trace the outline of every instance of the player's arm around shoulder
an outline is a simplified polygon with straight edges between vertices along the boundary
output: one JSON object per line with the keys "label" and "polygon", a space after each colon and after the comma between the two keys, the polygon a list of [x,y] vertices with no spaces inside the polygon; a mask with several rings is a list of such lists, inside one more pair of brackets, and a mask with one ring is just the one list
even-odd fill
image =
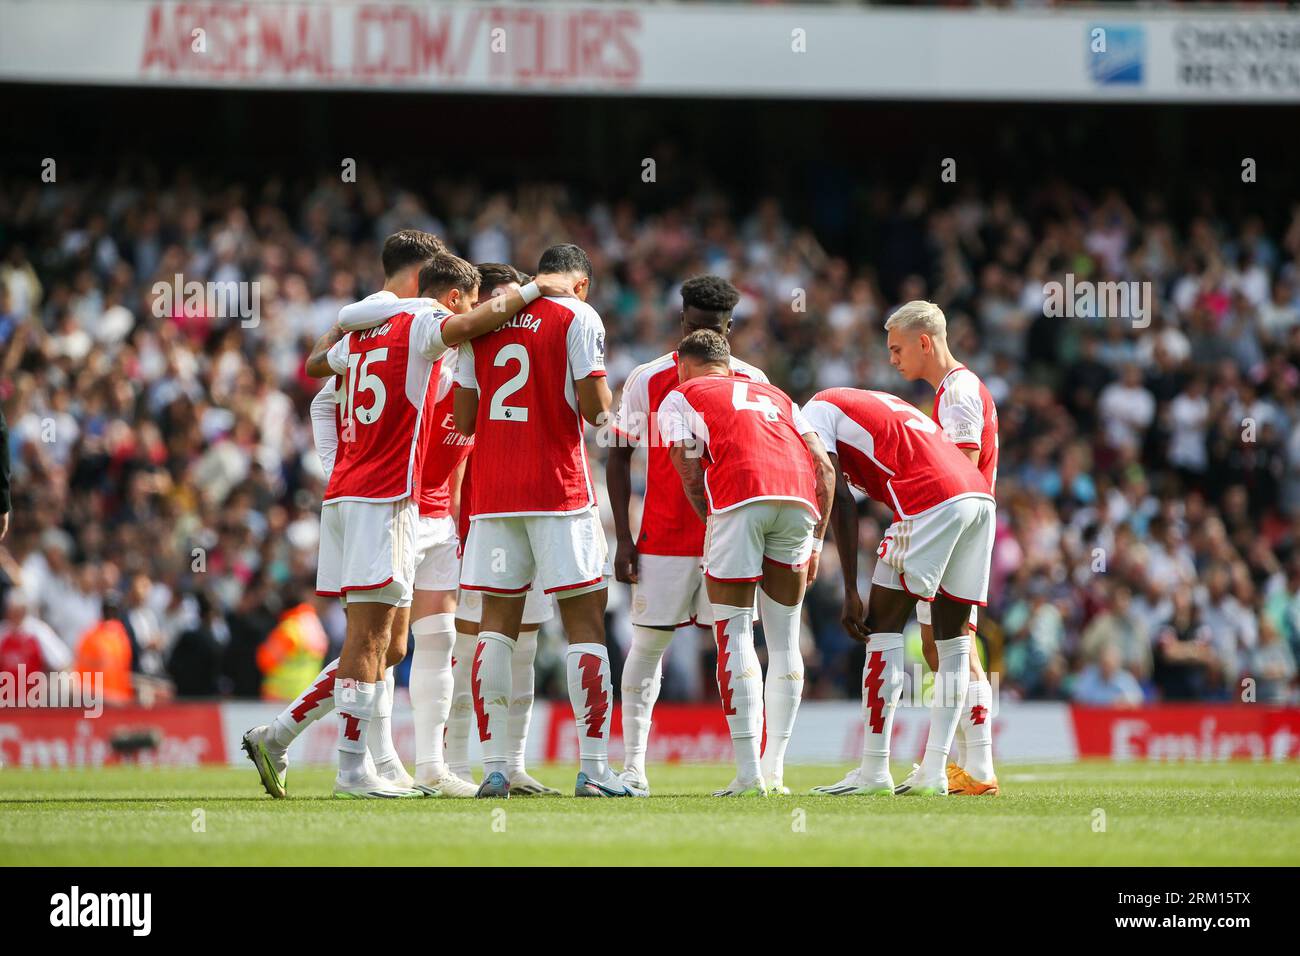
{"label": "player's arm around shoulder", "polygon": [[391,291],[381,290],[361,300],[342,307],[339,312],[338,327],[346,331],[358,331],[376,327],[394,316],[405,313],[415,313],[434,306],[434,300],[429,298],[400,299]]}
{"label": "player's arm around shoulder", "polygon": [[314,378],[325,378],[334,374],[345,375],[347,371],[348,332],[336,325],[318,339],[304,367],[308,375]]}
{"label": "player's arm around shoulder", "polygon": [[441,341],[447,347],[455,346],[496,330],[513,318],[518,311],[543,296],[571,296],[573,292],[571,280],[565,276],[540,274],[530,283],[484,301],[468,312],[449,316],[443,320],[441,328]]}

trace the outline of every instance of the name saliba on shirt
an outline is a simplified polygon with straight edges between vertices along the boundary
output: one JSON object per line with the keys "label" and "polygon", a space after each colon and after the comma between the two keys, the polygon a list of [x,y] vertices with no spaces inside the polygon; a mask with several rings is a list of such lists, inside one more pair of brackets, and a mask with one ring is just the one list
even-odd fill
{"label": "name saliba on shirt", "polygon": [[532,313],[524,312],[516,315],[499,327],[500,329],[511,328],[521,328],[533,332],[537,332],[541,324],[541,318],[535,317]]}

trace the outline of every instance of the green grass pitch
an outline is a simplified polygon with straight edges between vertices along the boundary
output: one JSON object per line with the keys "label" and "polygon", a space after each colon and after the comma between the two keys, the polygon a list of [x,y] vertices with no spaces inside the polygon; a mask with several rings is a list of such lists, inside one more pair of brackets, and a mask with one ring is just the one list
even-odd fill
{"label": "green grass pitch", "polygon": [[[654,796],[647,800],[580,800],[569,797],[499,800],[336,801],[328,798],[333,773],[317,769],[290,772],[290,800],[274,801],[263,794],[253,769],[154,770],[124,767],[95,771],[0,771],[0,865],[337,865],[341,863],[400,865],[971,865],[1300,865],[1300,793],[1295,765],[1246,763],[1173,765],[1085,763],[1004,768],[998,798],[831,798],[806,795],[807,787],[837,780],[846,767],[792,767],[786,781],[796,796],[724,801],[707,795],[733,776],[728,766],[651,766]],[[538,779],[571,793],[575,770],[567,765],[536,768]]]}

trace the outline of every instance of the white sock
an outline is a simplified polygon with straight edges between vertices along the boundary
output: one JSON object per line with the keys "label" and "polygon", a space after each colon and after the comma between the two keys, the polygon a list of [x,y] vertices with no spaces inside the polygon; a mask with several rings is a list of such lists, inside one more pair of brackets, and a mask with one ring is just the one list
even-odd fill
{"label": "white sock", "polygon": [[470,684],[470,674],[478,639],[477,635],[457,631],[452,654],[453,696],[444,738],[444,754],[449,771],[466,780],[472,780],[469,753],[469,736],[474,714],[473,694]]}
{"label": "white sock", "polygon": [[804,686],[804,668],[799,643],[802,602],[794,606],[783,605],[775,601],[760,589],[759,604],[768,654],[768,667],[764,687],[764,708],[766,724],[766,744],[762,757],[761,766],[765,780],[772,782],[783,778],[784,757],[792,734]]}
{"label": "white sock", "polygon": [[566,654],[566,672],[569,694],[575,717],[582,771],[592,778],[602,779],[608,776],[608,735],[612,711],[610,705],[612,690],[611,674],[607,648],[603,645],[591,643],[570,645]]}
{"label": "white sock", "polygon": [[453,613],[442,613],[421,617],[411,623],[414,640],[409,690],[414,719],[416,775],[424,781],[438,780],[445,775],[447,769],[444,758],[444,733],[451,709],[454,686],[452,671],[453,642],[455,637]]}
{"label": "white sock", "polygon": [[349,678],[336,679],[334,689],[335,707],[339,715],[339,768],[341,777],[355,778],[364,773],[367,753],[366,743],[370,724],[373,718],[377,691],[377,683],[357,681]]}
{"label": "white sock", "polygon": [[964,728],[966,740],[965,761],[961,764],[973,778],[982,782],[992,781],[995,776],[992,757],[992,726],[993,722],[991,685],[988,679],[969,682],[965,702],[959,724]]}
{"label": "white sock", "polygon": [[475,717],[483,753],[484,777],[494,772],[507,773],[507,760],[506,756],[508,711],[511,686],[511,658],[514,642],[500,632],[480,632],[472,665],[470,682],[473,692]]}
{"label": "white sock", "polygon": [[334,692],[335,678],[339,660],[335,657],[317,676],[309,686],[287,707],[278,714],[270,726],[271,732],[267,747],[285,750],[309,726],[317,720],[333,711],[335,707]]}
{"label": "white sock", "polygon": [[869,781],[882,781],[891,779],[889,765],[892,727],[903,684],[903,636],[899,633],[873,633],[866,647],[866,657],[863,674],[863,708],[864,736],[861,775]]}
{"label": "white sock", "polygon": [[[967,699],[962,708],[963,718],[958,720],[953,743],[953,750],[950,756],[950,763],[954,763],[958,766],[964,768],[967,761],[966,719],[964,715],[968,712],[970,691],[970,687],[974,686],[975,681],[972,677],[968,686]],[[972,646],[971,654],[973,659],[978,652],[976,648]],[[972,636],[972,645],[974,645],[974,640]]]}
{"label": "white sock", "polygon": [[754,647],[752,626],[753,608],[713,604],[715,641],[717,646],[717,679],[720,695],[730,730],[737,763],[737,780],[742,783],[755,782],[761,775],[759,752],[762,723],[762,689],[761,670]]}
{"label": "white sock", "polygon": [[921,777],[923,781],[946,780],[946,762],[952,739],[962,712],[962,707],[969,682],[969,664],[970,642],[967,635],[946,640],[936,640],[939,662],[931,708],[931,722],[924,755],[921,764]]}
{"label": "white sock", "polygon": [[394,667],[388,667],[385,672],[384,681],[376,683],[376,697],[373,717],[369,727],[367,745],[375,762],[378,773],[383,776],[400,768],[405,771],[394,744],[391,730],[391,719],[394,701],[395,681]]}
{"label": "white sock", "polygon": [[507,742],[506,750],[508,774],[522,773],[525,768],[526,741],[532,713],[534,699],[535,665],[538,637],[538,631],[522,632],[515,642],[511,658],[511,671],[512,677],[506,736]]}
{"label": "white sock", "polygon": [[626,769],[635,771],[641,777],[645,777],[645,759],[651,725],[651,715],[660,692],[662,680],[662,659],[674,636],[675,630],[664,630],[632,624],[633,638],[623,669],[621,692],[621,704],[625,753],[624,764]]}

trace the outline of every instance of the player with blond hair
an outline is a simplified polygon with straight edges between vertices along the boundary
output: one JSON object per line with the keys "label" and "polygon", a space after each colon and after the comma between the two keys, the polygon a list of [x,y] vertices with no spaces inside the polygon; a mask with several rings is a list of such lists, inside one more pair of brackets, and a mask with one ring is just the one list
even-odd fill
{"label": "player with blond hair", "polygon": [[[980,379],[953,356],[948,346],[946,317],[937,304],[914,299],[897,308],[885,322],[891,364],[909,381],[925,379],[936,391],[932,417],[940,424],[944,437],[959,449],[975,464],[993,492],[996,479],[998,456],[998,415],[992,396]],[[955,761],[948,765],[949,792],[955,795],[997,795],[998,786],[992,760],[992,690],[973,640],[970,658],[970,680],[957,729]],[[937,669],[938,658],[928,604],[919,601],[916,612],[922,629],[923,652],[932,671]],[[969,629],[973,637],[977,626],[977,607],[971,606]],[[917,773],[916,768],[899,786],[906,789]],[[938,742],[928,741],[927,749]]]}

